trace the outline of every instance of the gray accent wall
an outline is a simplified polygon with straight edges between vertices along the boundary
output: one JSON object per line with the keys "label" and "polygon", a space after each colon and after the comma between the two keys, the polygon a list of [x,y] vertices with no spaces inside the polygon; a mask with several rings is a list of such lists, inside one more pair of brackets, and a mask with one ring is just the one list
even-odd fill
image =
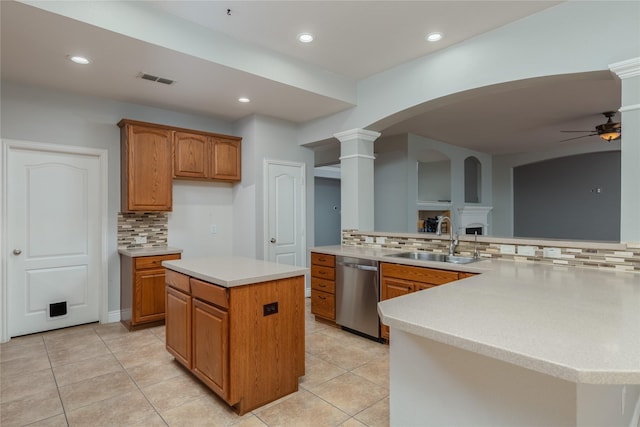
{"label": "gray accent wall", "polygon": [[514,192],[514,235],[521,237],[528,237],[614,241],[620,241],[620,151],[610,151],[569,156],[515,167],[513,172]]}
{"label": "gray accent wall", "polygon": [[315,246],[336,245],[341,244],[341,181],[337,179],[314,177],[315,188],[314,193],[315,222],[314,226],[315,242]]}

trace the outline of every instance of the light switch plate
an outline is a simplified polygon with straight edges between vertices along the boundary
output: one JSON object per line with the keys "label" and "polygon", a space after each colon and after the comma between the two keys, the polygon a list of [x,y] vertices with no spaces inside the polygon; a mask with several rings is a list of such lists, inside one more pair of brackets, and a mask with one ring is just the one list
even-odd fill
{"label": "light switch plate", "polygon": [[546,258],[560,258],[561,256],[561,249],[559,248],[544,248],[543,251],[543,256]]}
{"label": "light switch plate", "polygon": [[516,246],[514,245],[500,245],[500,253],[503,254],[516,254]]}
{"label": "light switch plate", "polygon": [[145,236],[135,236],[134,239],[136,244],[143,244],[147,243],[147,237]]}
{"label": "light switch plate", "polygon": [[517,251],[518,255],[527,256],[535,256],[536,250],[537,248],[533,246],[517,246]]}
{"label": "light switch plate", "polygon": [[381,244],[385,244],[386,240],[386,237],[382,236],[375,238],[376,243]]}
{"label": "light switch plate", "polygon": [[369,236],[366,236],[365,239],[365,243],[374,243],[374,241],[373,237]]}

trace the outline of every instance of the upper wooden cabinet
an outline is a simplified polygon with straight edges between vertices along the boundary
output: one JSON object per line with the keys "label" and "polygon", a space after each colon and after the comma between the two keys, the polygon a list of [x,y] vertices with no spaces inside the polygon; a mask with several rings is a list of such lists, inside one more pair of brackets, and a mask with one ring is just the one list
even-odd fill
{"label": "upper wooden cabinet", "polygon": [[209,135],[184,132],[174,132],[174,176],[178,178],[193,179],[206,179],[232,181],[240,181],[241,177],[241,139],[236,137],[213,136]]}
{"label": "upper wooden cabinet", "polygon": [[143,211],[172,211],[172,167],[173,163],[172,146],[173,131],[165,128],[144,123],[122,120],[117,124],[121,129],[121,208],[122,212]]}
{"label": "upper wooden cabinet", "polygon": [[241,181],[241,144],[242,138],[123,119],[117,124],[121,129],[121,212],[133,212],[172,211],[172,178],[237,182]]}
{"label": "upper wooden cabinet", "polygon": [[208,178],[210,151],[210,138],[204,135],[182,132],[174,132],[174,173],[176,177],[195,178]]}
{"label": "upper wooden cabinet", "polygon": [[241,177],[241,140],[237,138],[231,138],[213,137],[211,146],[212,148],[210,174],[210,178],[233,181],[240,181]]}

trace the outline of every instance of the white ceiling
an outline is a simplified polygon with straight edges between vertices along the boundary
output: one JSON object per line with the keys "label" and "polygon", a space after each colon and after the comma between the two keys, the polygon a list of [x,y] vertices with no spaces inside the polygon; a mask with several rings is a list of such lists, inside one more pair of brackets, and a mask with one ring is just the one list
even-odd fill
{"label": "white ceiling", "polygon": [[[357,102],[356,81],[491,30],[560,3],[549,1],[229,1],[60,2],[40,2],[36,7],[12,1],[1,1],[1,74],[5,80],[232,120],[255,114],[261,114],[301,123],[351,108]],[[541,141],[554,143],[568,135],[558,133],[562,129],[591,129],[605,120],[599,113],[620,108],[620,84],[607,73],[594,73],[578,78],[544,79],[527,88],[504,86],[479,90],[420,106],[404,122],[390,126],[376,124],[387,135],[409,132],[494,154],[541,148]],[[66,56],[77,52],[92,57],[90,66],[80,67],[68,61]],[[170,86],[139,79],[141,71],[177,81]],[[317,39],[307,46],[295,40],[296,34],[312,31]],[[424,41],[424,35],[434,31],[445,33],[443,41],[433,44]],[[238,96],[250,96],[252,103],[237,103]]]}

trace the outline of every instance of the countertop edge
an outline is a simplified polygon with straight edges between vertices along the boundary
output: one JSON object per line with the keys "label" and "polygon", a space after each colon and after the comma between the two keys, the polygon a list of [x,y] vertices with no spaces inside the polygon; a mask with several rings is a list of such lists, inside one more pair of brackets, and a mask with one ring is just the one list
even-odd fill
{"label": "countertop edge", "polygon": [[179,265],[179,261],[188,261],[186,260],[176,260],[172,261],[162,261],[163,267],[209,283],[228,288],[258,283],[295,277],[303,276],[307,273],[308,269],[303,267],[299,267],[287,266],[289,271],[282,271],[256,275],[252,274],[236,279],[228,280],[205,273],[186,267]]}
{"label": "countertop edge", "polygon": [[404,321],[395,317],[385,315],[378,309],[382,321],[391,328],[396,328],[404,332],[425,338],[471,352],[512,364],[557,378],[576,383],[598,385],[609,385],[640,384],[640,372],[630,371],[583,370],[524,355],[507,349],[475,341]]}
{"label": "countertop edge", "polygon": [[135,258],[135,257],[154,256],[177,254],[182,253],[183,249],[172,247],[166,246],[164,247],[140,248],[119,248],[117,252],[121,255],[130,257]]}

